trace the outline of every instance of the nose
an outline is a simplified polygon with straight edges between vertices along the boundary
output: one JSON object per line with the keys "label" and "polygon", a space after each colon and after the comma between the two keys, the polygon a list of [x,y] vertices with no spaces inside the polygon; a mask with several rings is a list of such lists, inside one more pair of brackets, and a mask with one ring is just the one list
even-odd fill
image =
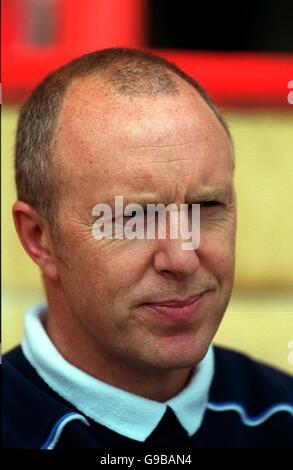
{"label": "nose", "polygon": [[198,270],[200,265],[200,261],[196,250],[182,250],[182,239],[178,239],[173,239],[157,240],[158,245],[154,257],[154,267],[157,272],[161,274],[170,274],[178,278],[188,277]]}

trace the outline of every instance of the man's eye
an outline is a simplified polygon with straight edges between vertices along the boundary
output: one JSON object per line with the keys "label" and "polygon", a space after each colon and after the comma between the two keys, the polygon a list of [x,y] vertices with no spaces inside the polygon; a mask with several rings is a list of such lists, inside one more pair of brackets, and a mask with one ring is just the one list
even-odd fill
{"label": "man's eye", "polygon": [[221,203],[215,200],[210,200],[212,201],[204,201],[200,203],[201,208],[207,208],[219,206],[221,205]]}

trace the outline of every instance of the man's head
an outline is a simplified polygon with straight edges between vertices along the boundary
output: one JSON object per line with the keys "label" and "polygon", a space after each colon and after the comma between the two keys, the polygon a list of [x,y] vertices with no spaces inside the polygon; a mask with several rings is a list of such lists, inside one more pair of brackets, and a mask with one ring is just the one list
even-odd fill
{"label": "man's head", "polygon": [[[231,294],[234,274],[234,253],[236,220],[233,181],[234,158],[230,137],[225,121],[198,84],[174,66],[163,60],[140,51],[113,49],[87,55],[72,62],[51,75],[38,87],[21,112],[16,143],[16,178],[19,200],[14,207],[15,223],[21,240],[27,252],[42,270],[49,306],[49,325],[58,347],[71,358],[77,350],[96,352],[106,365],[110,361],[129,365],[137,369],[168,370],[189,367],[202,359],[220,323]],[[116,195],[123,195],[125,202],[143,202],[201,204],[201,241],[197,251],[184,251],[181,247],[182,240],[95,240],[92,234],[92,208],[99,202],[113,204]],[[149,309],[145,304],[189,297],[203,293],[195,315],[184,321],[173,321]]]}

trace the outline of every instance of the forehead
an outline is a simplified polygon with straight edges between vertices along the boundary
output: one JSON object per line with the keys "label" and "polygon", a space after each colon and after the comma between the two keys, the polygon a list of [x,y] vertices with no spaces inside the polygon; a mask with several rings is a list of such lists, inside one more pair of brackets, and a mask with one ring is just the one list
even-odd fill
{"label": "forehead", "polygon": [[188,84],[182,83],[179,95],[160,95],[156,97],[138,97],[121,96],[109,91],[104,83],[96,79],[84,79],[75,82],[68,90],[59,116],[55,141],[55,162],[60,169],[58,173],[65,185],[92,185],[99,182],[99,188],[104,192],[112,185],[113,190],[132,188],[137,191],[146,187],[152,191],[163,185],[171,187],[176,178],[177,184],[187,182],[196,175],[205,184],[221,184],[230,176],[233,164],[232,151],[228,136],[213,112],[198,94]]}

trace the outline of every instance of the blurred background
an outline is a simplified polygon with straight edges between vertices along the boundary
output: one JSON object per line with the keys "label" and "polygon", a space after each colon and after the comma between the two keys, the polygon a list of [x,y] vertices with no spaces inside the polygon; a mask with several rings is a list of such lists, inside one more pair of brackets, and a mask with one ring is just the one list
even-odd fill
{"label": "blurred background", "polygon": [[288,95],[293,84],[293,51],[293,1],[261,0],[243,3],[155,0],[2,0],[2,80],[3,88],[2,133],[2,344],[4,352],[17,344],[22,336],[22,322],[24,313],[29,306],[44,299],[38,270],[23,252],[14,230],[11,215],[11,206],[15,198],[13,175],[13,151],[17,114],[20,105],[31,90],[50,71],[79,54],[106,47],[121,46],[147,48],[173,61],[202,84],[227,118],[235,141],[237,166],[236,171],[236,187],[238,194],[238,225],[236,279],[234,292],[224,320],[214,342],[245,352],[289,372],[293,372],[293,364],[289,359],[293,346],[293,108]]}

